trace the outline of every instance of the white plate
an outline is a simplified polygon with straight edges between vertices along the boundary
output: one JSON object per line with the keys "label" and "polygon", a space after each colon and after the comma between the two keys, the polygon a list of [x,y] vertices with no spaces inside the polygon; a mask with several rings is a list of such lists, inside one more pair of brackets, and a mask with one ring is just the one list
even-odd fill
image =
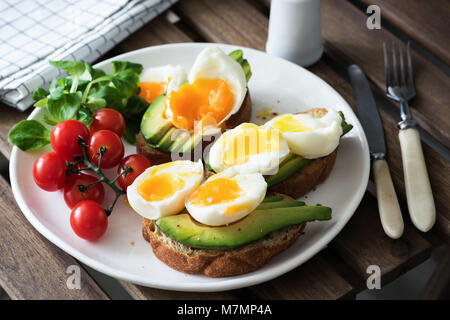
{"label": "white plate", "polygon": [[[141,236],[141,218],[128,207],[123,200],[119,201],[110,217],[108,230],[98,242],[91,243],[78,238],[73,232],[69,224],[70,210],[66,207],[61,192],[48,193],[38,188],[32,179],[32,167],[36,158],[50,149],[35,152],[23,152],[16,147],[13,148],[10,164],[10,176],[13,193],[21,209],[29,221],[39,232],[56,245],[80,261],[99,271],[116,278],[151,287],[183,291],[221,291],[254,285],[280,276],[305,262],[324,248],[340,231],[351,217],[361,200],[367,185],[369,173],[369,155],[367,142],[360,123],[350,107],[340,95],[325,82],[305,69],[286,61],[253,49],[244,48],[244,55],[251,64],[253,75],[249,83],[249,88],[253,102],[253,121],[257,120],[255,114],[261,108],[273,107],[277,113],[296,112],[319,106],[342,110],[348,122],[354,125],[353,130],[342,139],[335,166],[328,179],[315,190],[307,195],[306,202],[312,204],[319,203],[333,208],[333,217],[331,221],[310,223],[306,226],[306,233],[288,249],[275,257],[266,265],[257,271],[245,275],[223,278],[210,278],[200,275],[190,275],[175,271],[156,259],[149,245]],[[217,46],[226,52],[230,52],[238,47],[227,45],[187,43],[151,47],[127,53],[114,58],[114,60],[126,60],[140,63],[147,67],[169,64],[180,64],[189,70],[197,54],[206,46]],[[111,72],[110,59],[95,66]],[[42,111],[37,107],[28,119],[40,118]],[[126,145],[126,154],[135,153],[134,146]]]}

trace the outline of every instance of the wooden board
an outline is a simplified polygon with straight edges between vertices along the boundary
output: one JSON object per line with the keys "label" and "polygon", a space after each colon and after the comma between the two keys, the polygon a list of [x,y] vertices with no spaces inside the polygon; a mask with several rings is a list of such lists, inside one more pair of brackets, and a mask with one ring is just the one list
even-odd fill
{"label": "wooden board", "polygon": [[318,254],[304,264],[290,272],[264,284],[253,286],[248,288],[260,299],[265,299],[272,300],[276,299],[287,300],[318,300],[327,299],[331,300],[354,298],[356,291],[334,268],[330,268],[330,262],[326,254]]}
{"label": "wooden board", "polygon": [[370,195],[366,194],[358,209],[352,218],[337,237],[330,244],[330,248],[336,252],[349,267],[353,268],[362,279],[368,278],[367,269],[370,265],[376,265],[380,267],[382,277],[381,279],[383,286],[393,280],[406,271],[419,264],[428,258],[430,254],[431,248],[430,244],[417,233],[409,222],[405,222],[405,232],[401,239],[393,240],[384,235],[377,211],[377,204],[375,198]]}
{"label": "wooden board", "polygon": [[[347,1],[322,0],[322,33],[325,43],[326,52],[334,59],[336,63],[346,65],[354,63],[360,65],[369,78],[373,82],[380,93],[385,94],[385,78],[382,46],[384,41],[390,42],[397,39],[385,29],[377,30],[369,30],[366,26],[366,15]],[[447,106],[450,99],[450,84],[449,77],[437,67],[423,57],[412,50],[412,56],[414,71],[414,77],[417,95],[410,103],[413,116],[418,124],[446,146],[450,148],[450,110]],[[397,103],[392,104],[398,107]]]}
{"label": "wooden board", "polygon": [[366,6],[371,5],[378,5],[381,11],[382,21],[386,20],[404,33],[410,38],[420,44],[449,66],[450,64],[450,49],[449,32],[450,26],[449,22],[450,12],[450,4],[448,0],[419,1],[403,0],[361,0]]}
{"label": "wooden board", "polygon": [[[42,236],[32,227],[21,213],[12,195],[10,185],[0,176],[0,188],[1,192],[0,203],[0,284],[12,299],[108,299],[108,297],[83,268],[73,258],[56,247]],[[80,289],[68,289],[66,282],[70,274],[66,273],[67,268],[72,265],[80,268]]]}
{"label": "wooden board", "polygon": [[[208,41],[222,42],[254,47],[263,51],[267,35],[267,29],[268,21],[265,15],[244,1],[224,1],[214,0],[202,1],[186,0],[177,4],[174,10],[197,32]],[[349,83],[335,72],[325,62],[321,61],[311,67],[311,71],[317,74],[340,92],[349,103],[354,107],[353,92]],[[429,249],[430,245],[414,230],[404,236],[407,241],[411,241],[412,245],[420,244],[421,248],[417,248],[417,259],[415,259],[416,250],[411,256],[407,255],[396,261],[397,267],[406,266],[403,272],[412,267],[425,257],[422,249]],[[367,233],[372,233],[373,237],[381,239],[388,239],[380,228],[374,232],[369,224],[361,224],[356,227]],[[384,246],[374,250],[374,258],[381,262],[389,260],[390,252],[383,253]],[[357,211],[355,215],[366,215],[378,217],[377,206],[367,206],[363,206],[366,212]],[[387,275],[393,270],[390,265],[386,265],[384,274]],[[248,34],[252,35],[251,42],[247,43]],[[361,278],[367,275],[357,270]],[[374,221],[381,228],[379,219]],[[385,281],[390,280],[388,275]],[[239,21],[239,27],[235,24]],[[389,117],[386,113],[383,117]],[[268,289],[269,293],[274,291]]]}
{"label": "wooden board", "polygon": [[[423,146],[424,154],[436,204],[437,218],[436,224],[432,231],[438,234],[439,237],[445,241],[450,237],[450,204],[448,201],[450,186],[450,176],[449,163],[433,149],[424,143]],[[397,194],[402,202],[406,204],[406,195],[404,183],[401,153],[398,137],[398,129],[395,121],[383,108],[378,108],[383,125],[387,149],[387,157]],[[335,90],[337,90],[350,105],[357,114],[352,86],[345,79],[336,73],[330,70],[326,63],[320,62],[309,69],[313,72],[331,84]],[[404,209],[404,218],[409,220],[408,212]]]}

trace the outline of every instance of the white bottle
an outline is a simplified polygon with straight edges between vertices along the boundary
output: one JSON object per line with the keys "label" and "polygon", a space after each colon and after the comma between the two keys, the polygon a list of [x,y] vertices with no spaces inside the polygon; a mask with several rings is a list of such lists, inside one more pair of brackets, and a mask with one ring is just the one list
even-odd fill
{"label": "white bottle", "polygon": [[305,67],[310,65],[319,60],[323,52],[321,29],[320,0],[272,0],[271,4],[268,37],[266,48],[267,53],[289,60]]}

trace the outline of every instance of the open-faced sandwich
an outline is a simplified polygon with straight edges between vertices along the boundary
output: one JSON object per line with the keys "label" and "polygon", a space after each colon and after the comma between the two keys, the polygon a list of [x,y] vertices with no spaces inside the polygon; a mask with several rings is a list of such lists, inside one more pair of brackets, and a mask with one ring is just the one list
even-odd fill
{"label": "open-faced sandwich", "polygon": [[140,77],[141,96],[151,104],[142,118],[141,131],[137,138],[137,152],[151,159],[153,163],[158,164],[171,161],[171,152],[178,152],[183,153],[192,151],[196,145],[202,142],[204,148],[209,140],[205,136],[211,135],[250,120],[251,112],[251,101],[247,86],[247,82],[251,76],[250,64],[244,59],[242,50],[235,50],[228,55],[217,48],[209,47],[199,53],[187,77],[185,70],[180,66],[168,65],[145,70]]}
{"label": "open-faced sandwich", "polygon": [[261,173],[230,168],[211,176],[203,182],[203,166],[202,162],[176,161],[148,168],[127,189],[128,202],[136,212],[143,216],[143,236],[150,244],[156,257],[174,269],[191,274],[202,273],[211,277],[233,276],[250,272],[259,268],[275,255],[289,247],[301,235],[306,223],[310,221],[331,219],[331,208],[323,206],[307,206],[302,202],[277,194],[267,196],[267,183]]}
{"label": "open-faced sandwich", "polygon": [[212,146],[206,160],[206,166],[209,171],[217,173],[232,167],[260,172],[264,175],[271,192],[278,192],[296,198],[301,197],[326,179],[333,167],[336,157],[340,139],[345,134],[353,127],[345,121],[343,114],[332,109],[315,108],[305,112],[279,115],[260,126],[252,123],[244,123],[235,128],[224,133]]}

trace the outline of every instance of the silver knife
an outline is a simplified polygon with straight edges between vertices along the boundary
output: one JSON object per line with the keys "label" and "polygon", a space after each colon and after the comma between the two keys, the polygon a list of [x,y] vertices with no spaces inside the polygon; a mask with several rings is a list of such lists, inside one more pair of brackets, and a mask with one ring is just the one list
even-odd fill
{"label": "silver knife", "polygon": [[364,73],[360,67],[356,65],[349,65],[348,72],[351,83],[354,89],[359,119],[364,129],[368,142],[372,160],[372,170],[376,186],[377,198],[381,223],[386,234],[391,238],[396,239],[402,236],[404,229],[404,225],[401,211],[395,191],[387,162],[385,158],[386,154],[386,150],[383,130],[381,121],[369,83]]}

